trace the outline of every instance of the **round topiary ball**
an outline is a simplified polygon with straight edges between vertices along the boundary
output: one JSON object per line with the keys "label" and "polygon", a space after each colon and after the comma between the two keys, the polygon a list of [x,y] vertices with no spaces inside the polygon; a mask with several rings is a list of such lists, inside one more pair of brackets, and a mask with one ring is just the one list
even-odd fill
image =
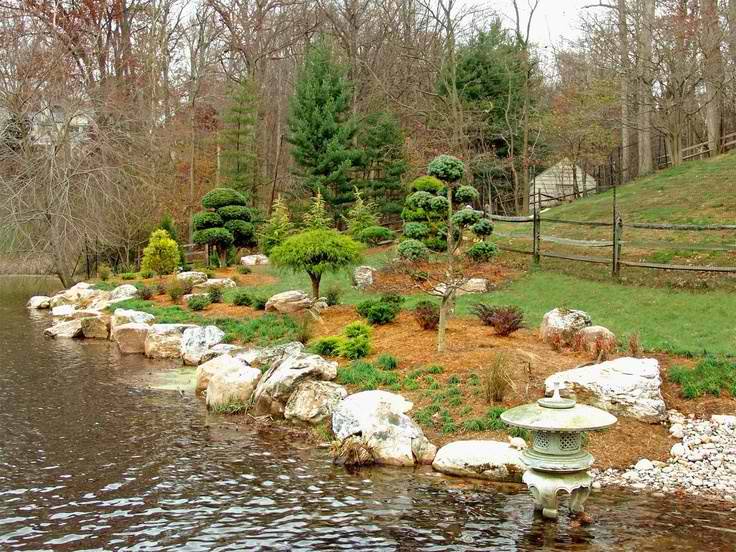
{"label": "round topiary ball", "polygon": [[206,194],[202,199],[202,204],[205,208],[214,209],[218,209],[225,206],[232,205],[246,205],[247,201],[246,197],[241,193],[234,189],[230,188],[215,188]]}
{"label": "round topiary ball", "polygon": [[257,243],[254,224],[241,220],[230,220],[225,223],[224,227],[232,233],[234,240],[233,244],[237,247],[250,247],[255,246]]}
{"label": "round topiary ball", "polygon": [[409,208],[414,209],[423,209],[428,210],[432,201],[436,197],[428,192],[424,191],[418,191],[408,196],[406,200],[406,204]]}
{"label": "round topiary ball", "polygon": [[427,238],[430,234],[430,229],[428,225],[424,223],[420,222],[407,222],[403,228],[403,232],[406,237],[412,239],[421,240]]}
{"label": "round topiary ball", "polygon": [[466,255],[475,262],[487,262],[497,255],[498,250],[495,244],[483,241],[475,244],[467,250]]}
{"label": "round topiary ball", "polygon": [[464,185],[458,187],[454,194],[454,200],[459,203],[466,203],[471,204],[479,200],[480,195],[477,189],[472,186]]}
{"label": "round topiary ball", "polygon": [[484,237],[488,236],[492,234],[494,228],[492,222],[487,219],[481,219],[470,227],[471,231],[476,235],[480,237]]}
{"label": "round topiary ball", "polygon": [[431,161],[428,166],[428,174],[449,183],[456,182],[462,179],[464,174],[464,163],[459,159],[453,156],[447,155],[440,155]]}
{"label": "round topiary ball", "polygon": [[194,232],[193,237],[194,244],[195,243],[203,245],[205,244],[214,245],[222,247],[230,247],[234,243],[234,238],[231,232],[224,228],[208,228]]}
{"label": "round topiary ball", "polygon": [[194,214],[192,217],[193,226],[195,230],[201,230],[209,228],[222,227],[223,223],[223,220],[218,213],[207,211],[203,211]]}
{"label": "round topiary ball", "polygon": [[460,226],[468,226],[473,225],[480,221],[482,217],[483,212],[468,208],[466,208],[458,211],[453,214],[452,219],[453,224]]}
{"label": "round topiary ball", "polygon": [[421,242],[414,239],[409,239],[400,243],[398,247],[398,253],[400,258],[415,262],[427,260],[429,257],[429,249]]}
{"label": "round topiary ball", "polygon": [[410,190],[415,192],[418,191],[425,191],[435,195],[442,191],[444,187],[444,182],[433,176],[421,176],[410,183]]}
{"label": "round topiary ball", "polygon": [[430,210],[435,213],[447,213],[449,206],[449,202],[447,198],[442,196],[437,196],[432,198],[430,202]]}
{"label": "round topiary ball", "polygon": [[218,215],[219,214],[223,221],[239,220],[241,221],[250,222],[253,218],[251,209],[241,205],[227,205],[216,210]]}

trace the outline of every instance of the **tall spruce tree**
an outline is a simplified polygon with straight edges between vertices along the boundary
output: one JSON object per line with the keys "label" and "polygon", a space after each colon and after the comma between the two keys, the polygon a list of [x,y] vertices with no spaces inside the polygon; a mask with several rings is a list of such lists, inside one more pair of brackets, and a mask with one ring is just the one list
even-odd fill
{"label": "tall spruce tree", "polygon": [[289,130],[288,141],[292,144],[291,153],[306,186],[314,194],[320,192],[336,218],[347,203],[353,200],[351,177],[351,170],[359,157],[359,151],[353,148],[352,140],[356,130],[356,125],[350,116],[351,86],[346,77],[345,69],[334,61],[331,48],[324,38],[320,38],[317,43],[309,47],[289,105]]}
{"label": "tall spruce tree", "polygon": [[258,184],[256,166],[255,141],[255,128],[257,115],[256,100],[252,82],[248,79],[243,79],[240,84],[233,88],[230,96],[231,104],[224,117],[224,125],[220,135],[222,147],[221,155],[223,182],[223,186],[232,188],[246,194],[250,199],[251,203],[255,206],[258,196]]}

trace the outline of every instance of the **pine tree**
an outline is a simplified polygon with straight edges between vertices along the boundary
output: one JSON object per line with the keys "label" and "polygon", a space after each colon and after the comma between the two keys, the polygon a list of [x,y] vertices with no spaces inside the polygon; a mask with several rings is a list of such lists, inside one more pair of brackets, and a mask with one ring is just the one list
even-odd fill
{"label": "pine tree", "polygon": [[293,225],[291,222],[288,208],[279,195],[273,205],[272,214],[269,220],[263,227],[259,237],[259,244],[263,252],[268,256],[271,250],[276,246],[282,243],[293,232]]}
{"label": "pine tree", "polygon": [[363,199],[363,193],[356,188],[354,188],[355,201],[344,218],[347,228],[347,233],[354,237],[367,228],[379,225],[379,218],[375,206],[372,202],[368,202]]}
{"label": "pine tree", "polygon": [[231,104],[224,118],[224,127],[220,134],[222,146],[221,158],[222,162],[222,174],[224,178],[223,186],[233,188],[248,195],[254,205],[258,195],[258,187],[255,150],[256,100],[251,81],[244,79],[230,94]]}
{"label": "pine tree", "polygon": [[331,226],[331,220],[328,214],[326,204],[320,192],[318,190],[317,193],[311,200],[310,206],[304,216],[304,225],[307,230],[314,230],[329,229]]}
{"label": "pine tree", "polygon": [[320,40],[309,48],[289,106],[289,132],[288,141],[292,144],[291,153],[307,188],[315,194],[319,191],[332,209],[338,212],[344,204],[352,201],[352,186],[350,180],[350,171],[359,154],[351,145],[356,128],[350,117],[351,86],[345,75],[345,69],[333,62],[331,49],[324,39]]}

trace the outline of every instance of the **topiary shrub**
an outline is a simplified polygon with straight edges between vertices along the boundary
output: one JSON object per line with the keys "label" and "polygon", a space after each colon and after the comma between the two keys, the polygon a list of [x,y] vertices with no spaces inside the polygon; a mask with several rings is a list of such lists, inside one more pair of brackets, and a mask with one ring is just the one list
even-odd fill
{"label": "topiary shrub", "polygon": [[479,237],[486,237],[492,234],[494,228],[492,222],[487,219],[482,219],[474,224],[470,228],[473,233]]}
{"label": "topiary shrub", "polygon": [[221,218],[225,222],[233,220],[238,220],[246,222],[251,222],[253,219],[253,215],[252,210],[247,207],[240,205],[234,205],[230,204],[217,209],[217,213]]}
{"label": "topiary shrub", "polygon": [[472,186],[464,185],[458,187],[454,194],[454,198],[457,202],[462,203],[467,203],[471,204],[479,200],[480,195],[477,189]]}
{"label": "topiary shrub", "polygon": [[414,310],[414,316],[422,330],[435,330],[439,324],[440,312],[439,306],[431,301],[426,300],[418,302]]}
{"label": "topiary shrub", "polygon": [[188,298],[187,304],[190,310],[195,311],[200,311],[204,309],[211,304],[210,298],[205,295],[194,295]]}
{"label": "topiary shrub", "polygon": [[433,196],[431,193],[424,191],[419,191],[409,195],[406,199],[406,206],[412,209],[416,209],[431,210],[431,201],[437,196]]}
{"label": "topiary shrub", "polygon": [[380,226],[370,226],[357,233],[355,237],[361,242],[371,245],[377,245],[383,242],[391,241],[396,237],[393,231],[387,228]]}
{"label": "topiary shrub", "polygon": [[483,213],[473,209],[465,208],[460,210],[459,210],[452,215],[452,221],[454,225],[461,227],[470,226],[476,224],[482,219]]}
{"label": "topiary shrub", "polygon": [[229,205],[247,205],[247,199],[243,194],[232,188],[215,188],[206,194],[202,199],[202,205],[206,208],[216,210]]}
{"label": "topiary shrub", "polygon": [[231,232],[224,228],[219,227],[215,228],[211,228],[195,231],[193,235],[193,242],[202,245],[208,244],[220,248],[224,248],[225,252],[233,245],[234,238]]}
{"label": "topiary shrub", "polygon": [[290,237],[272,250],[269,258],[274,265],[291,269],[295,272],[306,272],[312,283],[313,296],[318,299],[321,278],[324,273],[337,271],[357,263],[360,259],[361,245],[351,238],[331,229],[318,229],[304,232]]}
{"label": "topiary shrub", "polygon": [[152,232],[147,245],[143,252],[143,258],[141,266],[142,270],[154,272],[160,275],[171,274],[176,270],[180,259],[178,244],[169,235],[165,230],[159,229]]}
{"label": "topiary shrub", "polygon": [[425,244],[415,239],[407,239],[399,244],[397,251],[400,258],[414,262],[425,261],[429,259],[429,250]]}
{"label": "topiary shrub", "polygon": [[441,252],[446,251],[447,247],[447,239],[437,236],[427,239],[423,242],[426,247],[430,250],[436,252]]}
{"label": "topiary shrub", "polygon": [[232,304],[238,306],[251,306],[253,300],[250,294],[246,290],[240,289],[236,290],[232,296]]}
{"label": "topiary shrub", "polygon": [[447,198],[443,196],[438,196],[432,198],[429,205],[431,211],[435,213],[441,214],[442,216],[446,216],[445,213],[447,213],[449,206],[449,202]]}
{"label": "topiary shrub", "polygon": [[201,230],[211,228],[222,227],[223,223],[223,219],[218,213],[209,211],[203,211],[194,214],[192,217],[192,223],[195,230]]}
{"label": "topiary shrub", "polygon": [[334,357],[335,356],[339,356],[342,345],[347,340],[342,336],[327,336],[314,341],[309,348],[311,352],[324,356]]}
{"label": "topiary shrub", "polygon": [[410,189],[413,191],[423,191],[431,193],[433,195],[437,195],[443,192],[445,186],[443,182],[434,176],[421,176],[410,183]]}
{"label": "topiary shrub", "polygon": [[224,228],[231,232],[233,239],[233,244],[237,247],[254,247],[257,243],[255,227],[252,223],[241,220],[229,220],[224,223]]}
{"label": "topiary shrub", "polygon": [[444,154],[436,157],[429,163],[427,172],[431,176],[433,176],[445,182],[456,182],[462,179],[464,175],[464,163],[459,159],[453,156]]}
{"label": "topiary shrub", "polygon": [[427,238],[430,234],[430,227],[426,223],[418,222],[406,222],[403,227],[403,232],[406,237],[410,239],[421,240]]}
{"label": "topiary shrub", "polygon": [[496,245],[492,243],[483,241],[475,244],[467,250],[466,255],[472,260],[476,262],[487,262],[496,256],[498,252]]}

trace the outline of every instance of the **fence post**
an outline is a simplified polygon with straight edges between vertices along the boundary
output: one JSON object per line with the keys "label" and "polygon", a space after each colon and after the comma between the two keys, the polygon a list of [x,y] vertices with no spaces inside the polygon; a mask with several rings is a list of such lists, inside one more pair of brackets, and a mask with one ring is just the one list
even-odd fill
{"label": "fence post", "polygon": [[619,251],[620,253],[619,244],[620,237],[619,234],[619,227],[618,222],[619,218],[617,208],[617,187],[614,185],[613,192],[612,221],[612,260],[611,273],[613,278],[618,278],[620,267]]}
{"label": "fence post", "polygon": [[540,232],[541,220],[540,214],[541,208],[541,192],[538,190],[537,197],[537,205],[533,212],[533,262],[537,267],[540,263],[540,238],[541,230]]}

